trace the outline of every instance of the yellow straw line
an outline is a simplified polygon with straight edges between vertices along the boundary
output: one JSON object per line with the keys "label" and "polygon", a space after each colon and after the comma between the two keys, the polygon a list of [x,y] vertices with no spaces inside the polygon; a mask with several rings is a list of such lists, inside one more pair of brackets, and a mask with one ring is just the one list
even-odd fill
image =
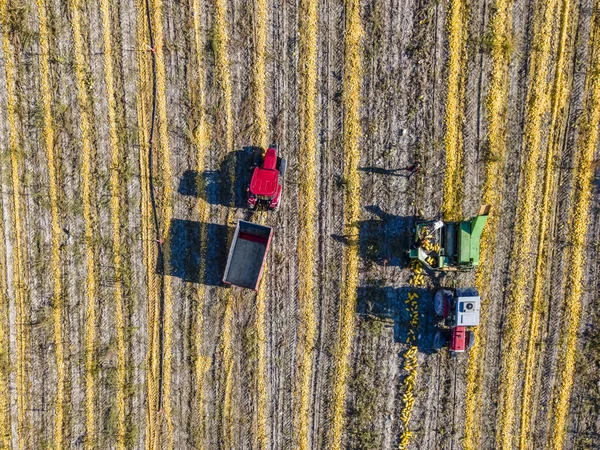
{"label": "yellow straw line", "polygon": [[532,398],[531,399],[536,365],[536,345],[539,334],[539,321],[544,303],[543,287],[546,281],[546,261],[547,253],[546,246],[552,208],[551,201],[555,191],[553,166],[555,157],[560,150],[559,133],[557,129],[559,116],[566,103],[568,88],[564,75],[567,69],[567,61],[565,49],[569,33],[570,21],[570,0],[562,0],[560,36],[557,54],[556,73],[552,90],[552,113],[548,143],[549,149],[546,160],[541,214],[538,232],[539,236],[534,279],[534,287],[525,366],[525,378],[520,408],[521,412],[519,443],[520,449],[525,450],[529,447],[529,433],[531,422],[530,414],[533,409]]}
{"label": "yellow straw line", "polygon": [[[163,45],[162,0],[153,0],[153,24],[155,41],[156,61],[157,107],[157,124],[159,156],[158,161],[159,168],[162,175],[163,187],[161,218],[162,237],[166,240],[169,236],[173,210],[172,203],[172,173],[170,161],[170,149],[168,139],[166,96],[166,76]],[[164,320],[163,324],[164,340],[163,378],[162,383],[163,414],[167,429],[166,437],[167,441],[165,447],[169,450],[173,449],[174,444],[173,437],[174,429],[173,429],[171,397],[172,357],[172,331],[173,311],[172,288],[171,281],[168,276],[171,256],[168,244],[164,249],[164,260],[165,274],[163,283],[164,295]]]}
{"label": "yellow straw line", "polygon": [[361,38],[363,32],[360,17],[360,5],[358,0],[346,0],[345,58],[343,88],[344,132],[344,177],[346,184],[344,199],[344,214],[345,234],[350,244],[345,247],[343,255],[342,291],[340,300],[339,333],[338,343],[334,357],[335,365],[335,377],[333,381],[332,396],[333,411],[331,429],[331,449],[340,450],[342,445],[342,433],[344,421],[344,405],[350,357],[355,331],[354,313],[356,308],[358,280],[358,248],[356,244],[358,231],[356,225],[360,216],[360,180],[358,168],[360,158],[359,143],[362,132],[360,126],[360,87],[362,75],[361,58]]}
{"label": "yellow straw line", "polygon": [[57,391],[55,401],[55,419],[54,444],[56,448],[62,448],[64,444],[65,421],[64,414],[65,388],[65,366],[63,342],[63,331],[62,326],[63,316],[61,268],[60,253],[60,239],[62,232],[59,222],[58,195],[56,171],[56,162],[54,146],[54,133],[51,108],[52,98],[50,82],[49,49],[46,9],[43,0],[37,0],[39,24],[41,87],[42,106],[44,122],[43,134],[44,138],[48,163],[50,204],[51,210],[51,258],[52,278],[54,284],[52,302],[53,306],[54,340],[56,353],[57,375]]}
{"label": "yellow straw line", "polygon": [[517,208],[515,244],[511,253],[511,281],[508,291],[508,310],[503,340],[502,369],[500,375],[499,423],[496,432],[496,440],[498,448],[513,449],[516,435],[514,431],[516,392],[519,379],[517,372],[519,368],[520,352],[519,342],[522,338],[524,331],[523,311],[529,298],[526,291],[527,282],[530,277],[528,260],[530,255],[522,250],[531,248],[534,231],[535,202],[538,195],[538,166],[541,154],[542,136],[542,116],[547,110],[549,102],[549,91],[546,80],[548,63],[550,63],[551,34],[555,10],[556,0],[549,0],[537,16],[530,69],[531,77],[530,82],[531,90],[528,96],[528,106],[525,123],[524,149],[528,151],[523,172],[523,183],[519,192],[519,202]]}
{"label": "yellow straw line", "polygon": [[594,4],[590,50],[592,54],[587,76],[588,100],[585,109],[585,121],[580,133],[578,158],[575,175],[575,192],[573,208],[571,212],[570,224],[571,244],[565,292],[565,309],[563,315],[566,325],[562,328],[566,331],[561,337],[558,354],[557,377],[554,385],[553,400],[548,414],[551,421],[548,449],[559,450],[564,446],[566,422],[573,382],[577,349],[577,337],[581,316],[581,300],[586,236],[588,229],[593,170],[591,165],[598,142],[598,124],[600,120],[600,42],[600,15],[598,11],[599,4],[596,0]]}
{"label": "yellow straw line", "polygon": [[310,398],[313,354],[315,345],[317,328],[317,319],[315,311],[315,282],[314,275],[317,240],[316,232],[317,214],[315,199],[317,184],[316,174],[317,160],[316,119],[317,73],[317,60],[318,10],[316,0],[301,0],[299,7],[299,84],[299,140],[300,144],[299,164],[302,169],[298,174],[299,227],[298,246],[298,293],[300,313],[300,325],[298,345],[297,377],[297,392],[298,400],[295,413],[297,420],[297,440],[299,450],[309,450]]}
{"label": "yellow straw line", "polygon": [[[20,265],[20,220],[15,217],[20,215],[19,197],[20,187],[18,157],[19,148],[15,112],[15,89],[13,57],[9,42],[6,15],[6,0],[0,0],[0,22],[3,28],[2,39],[6,74],[7,116],[9,128],[9,145],[12,169],[13,195],[13,216],[12,225],[17,241],[14,250],[14,270],[15,298],[17,305],[17,397],[19,416],[17,424],[18,426],[19,448],[24,448],[25,437],[23,431],[25,427],[25,415],[20,413],[25,411],[25,399],[24,394],[27,390],[25,382],[27,376],[25,363],[26,351],[25,343],[20,340],[25,337],[19,335],[23,326],[19,325],[24,319],[24,309],[23,300],[26,296],[22,291]],[[0,243],[0,269],[1,295],[2,305],[0,305],[1,322],[0,339],[4,344],[0,355],[2,364],[0,376],[0,446],[8,449],[12,449],[10,402],[10,377],[11,367],[9,337],[9,303],[6,272],[6,246],[3,239]],[[4,237],[4,210],[0,205],[0,231]]]}
{"label": "yellow straw line", "polygon": [[[496,4],[496,10],[491,25],[493,42],[491,50],[492,66],[490,89],[486,103],[488,111],[488,122],[489,156],[485,165],[485,178],[482,197],[485,204],[500,205],[502,200],[503,179],[502,174],[506,150],[506,111],[508,95],[508,69],[510,57],[508,47],[512,25],[512,0],[506,1],[499,0]],[[476,344],[470,351],[467,373],[467,387],[465,403],[465,437],[463,445],[465,450],[476,450],[479,446],[479,424],[481,401],[481,393],[480,388],[483,376],[483,356],[486,339],[485,332],[478,332]],[[498,218],[497,209],[492,209],[489,220],[481,240],[480,257],[481,264],[475,278],[475,284],[484,301],[484,306],[479,329],[486,330],[487,316],[485,309],[489,295],[489,284],[497,235]]]}
{"label": "yellow straw line", "polygon": [[136,0],[137,18],[137,28],[136,33],[137,45],[138,81],[139,85],[137,99],[140,168],[142,237],[147,289],[147,324],[148,345],[146,359],[146,425],[145,446],[146,450],[154,450],[157,433],[156,427],[158,400],[158,374],[156,365],[158,340],[158,327],[156,321],[158,303],[157,278],[154,272],[156,265],[156,245],[153,241],[155,235],[151,209],[148,159],[149,129],[150,124],[149,113],[151,98],[151,91],[150,58],[148,44],[148,32],[144,0]]}
{"label": "yellow straw line", "polygon": [[121,229],[120,214],[121,193],[120,189],[121,153],[117,131],[115,95],[113,73],[110,6],[109,0],[101,0],[100,5],[101,9],[104,51],[104,70],[108,104],[109,139],[111,151],[111,170],[110,175],[111,197],[111,219],[113,230],[113,260],[115,275],[115,317],[117,332],[117,353],[118,357],[116,402],[117,406],[117,446],[119,450],[125,449],[126,416],[125,393],[126,387],[126,351],[124,313],[124,305],[122,287],[121,251],[120,240]]}
{"label": "yellow straw line", "polygon": [[[12,365],[9,341],[10,343],[9,316],[10,300],[8,295],[6,263],[6,246],[4,238],[0,239],[0,340],[3,344],[0,348],[0,448],[7,449],[12,449],[11,426],[10,376],[12,369]],[[4,218],[4,207],[0,200],[0,236],[5,237]]]}
{"label": "yellow straw line", "polygon": [[268,23],[268,4],[267,0],[254,0],[254,12],[255,24],[253,33],[256,40],[254,51],[254,63],[252,68],[254,89],[254,99],[255,121],[256,125],[254,141],[257,145],[263,148],[267,146],[267,125],[266,108],[265,55],[268,32],[267,21]]}
{"label": "yellow straw line", "polygon": [[[266,289],[264,285],[260,287],[256,296],[256,320],[258,352],[257,372],[257,437],[259,450],[268,448],[267,418],[268,406],[266,380],[266,343],[265,308],[265,299]],[[267,272],[266,267],[263,276],[266,276]]]}
{"label": "yellow straw line", "polygon": [[21,150],[19,142],[15,108],[16,104],[14,56],[9,42],[7,20],[7,0],[0,0],[0,11],[2,15],[3,32],[3,46],[5,62],[7,103],[7,117],[9,128],[9,142],[11,166],[11,177],[13,194],[11,198],[12,214],[12,227],[15,238],[15,244],[13,248],[13,280],[15,295],[16,312],[17,342],[16,386],[17,392],[17,431],[18,447],[23,450],[31,447],[30,425],[28,416],[29,402],[28,396],[30,383],[28,369],[28,353],[29,330],[25,324],[29,321],[27,284],[25,272],[26,262],[25,263],[26,253],[24,249],[26,236],[22,235],[22,219],[23,207],[21,203],[20,156]]}
{"label": "yellow straw line", "polygon": [[462,130],[464,118],[463,104],[464,100],[464,75],[466,71],[465,50],[467,34],[468,21],[465,0],[451,0],[448,14],[449,18],[448,26],[449,38],[448,88],[445,119],[446,127],[445,145],[446,155],[446,173],[444,185],[444,199],[442,209],[445,220],[460,220],[462,208],[462,173],[463,141]]}
{"label": "yellow straw line", "polygon": [[81,30],[80,5],[79,0],[71,0],[72,19],[75,59],[75,70],[77,85],[77,96],[79,105],[80,121],[82,136],[82,182],[85,229],[87,277],[86,282],[87,295],[85,335],[85,406],[86,426],[85,449],[95,448],[96,444],[95,403],[96,395],[95,353],[96,333],[96,294],[97,284],[95,271],[96,265],[94,228],[95,220],[92,207],[93,195],[91,188],[92,152],[90,121],[88,116],[89,100],[86,85],[85,63],[83,41],[83,35]]}
{"label": "yellow straw line", "polygon": [[[233,125],[232,88],[229,70],[227,23],[227,5],[226,0],[216,0],[214,9],[213,38],[213,46],[215,54],[215,67],[216,75],[220,88],[220,104],[225,114],[225,146],[228,153],[233,150]],[[225,304],[225,311],[223,322],[221,349],[223,355],[224,377],[224,396],[222,410],[222,441],[225,448],[232,448],[233,436],[232,403],[233,381],[233,367],[234,363],[231,346],[231,331],[233,324],[233,300],[231,290],[227,290],[224,300]],[[232,218],[232,213],[230,208],[227,214],[227,226]],[[231,179],[235,174],[229,173]]]}
{"label": "yellow straw line", "polygon": [[[201,279],[197,289],[198,306],[196,312],[195,330],[193,338],[195,353],[195,362],[194,367],[196,382],[196,398],[195,403],[198,410],[198,438],[194,446],[199,450],[204,449],[204,382],[205,376],[210,367],[210,359],[202,354],[202,333],[204,321],[203,309],[205,289],[202,278],[206,267],[207,235],[206,223],[209,217],[209,205],[200,195],[197,204],[200,226],[200,247],[199,252],[200,256],[199,275]],[[194,135],[194,140],[197,150],[197,161],[198,186],[200,190],[201,175],[205,169],[205,154],[209,144],[209,139],[204,109],[205,89],[203,69],[204,65],[201,24],[201,8],[199,0],[193,0],[194,37],[195,51],[198,69],[198,80],[196,88],[197,97],[195,102],[200,110],[196,129]]]}

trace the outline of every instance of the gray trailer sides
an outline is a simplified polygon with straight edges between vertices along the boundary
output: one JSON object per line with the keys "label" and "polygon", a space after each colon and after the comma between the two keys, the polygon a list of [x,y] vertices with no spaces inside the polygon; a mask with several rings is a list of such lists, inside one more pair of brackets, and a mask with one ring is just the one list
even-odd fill
{"label": "gray trailer sides", "polygon": [[230,249],[223,279],[223,283],[251,289],[257,291],[263,273],[265,262],[273,232],[272,228],[265,226],[240,220],[237,225],[234,233]]}

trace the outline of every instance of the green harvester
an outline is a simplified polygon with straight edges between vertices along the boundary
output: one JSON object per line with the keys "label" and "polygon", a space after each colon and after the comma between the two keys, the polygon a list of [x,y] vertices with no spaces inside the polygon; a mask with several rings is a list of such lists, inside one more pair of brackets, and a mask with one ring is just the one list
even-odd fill
{"label": "green harvester", "polygon": [[409,252],[409,258],[419,260],[426,267],[431,270],[448,271],[468,271],[478,267],[480,258],[480,239],[482,231],[487,220],[490,207],[489,205],[482,205],[477,216],[467,221],[453,222],[431,221],[416,221],[414,232],[414,241]]}

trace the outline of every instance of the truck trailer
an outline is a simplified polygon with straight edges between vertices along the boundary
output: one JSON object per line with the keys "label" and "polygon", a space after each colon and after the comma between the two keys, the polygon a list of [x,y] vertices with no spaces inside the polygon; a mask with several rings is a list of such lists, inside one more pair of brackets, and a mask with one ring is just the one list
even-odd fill
{"label": "truck trailer", "polygon": [[273,232],[272,228],[254,223],[240,220],[237,224],[232,241],[223,278],[223,282],[227,285],[232,285],[257,291],[261,280]]}

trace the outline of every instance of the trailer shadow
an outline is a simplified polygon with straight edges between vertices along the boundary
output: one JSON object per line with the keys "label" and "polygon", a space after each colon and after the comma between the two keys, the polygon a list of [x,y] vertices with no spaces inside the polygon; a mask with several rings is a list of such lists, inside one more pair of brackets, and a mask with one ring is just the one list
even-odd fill
{"label": "trailer shadow", "polygon": [[404,287],[397,288],[393,287],[369,286],[358,287],[357,295],[357,314],[365,320],[381,320],[390,324],[394,329],[394,341],[402,343],[406,342],[408,331],[411,327],[410,320],[410,313],[406,302],[409,293],[416,292],[419,296],[417,300],[419,316],[419,323],[416,331],[417,337],[417,347],[419,352],[425,354],[431,354],[435,352],[433,348],[433,336],[437,330],[436,326],[438,322],[437,317],[433,310],[431,294],[429,290]]}
{"label": "trailer shadow", "polygon": [[[225,268],[227,255],[227,243],[230,229],[225,225],[178,219],[172,219],[169,234],[164,244],[165,254],[164,274],[179,278],[187,282],[196,283],[213,286],[222,286],[221,279]],[[206,235],[206,247],[204,264],[201,264],[201,236],[204,231]],[[157,267],[157,273],[161,273],[162,263],[158,260]]]}
{"label": "trailer shadow", "polygon": [[245,149],[229,152],[221,162],[218,170],[206,170],[201,173],[194,170],[185,171],[180,181],[178,192],[183,195],[203,198],[208,204],[240,208],[246,206],[247,198],[247,190],[252,174],[251,170],[257,153],[262,153],[262,149],[258,147],[243,147]]}
{"label": "trailer shadow", "polygon": [[[414,222],[414,216],[397,216],[384,212],[377,204],[364,207],[372,215],[371,219],[359,221],[356,225],[358,229],[358,239],[359,255],[363,260],[380,265],[406,267],[408,263],[408,254],[411,232]],[[348,236],[333,234],[333,239],[346,245],[354,244]]]}

